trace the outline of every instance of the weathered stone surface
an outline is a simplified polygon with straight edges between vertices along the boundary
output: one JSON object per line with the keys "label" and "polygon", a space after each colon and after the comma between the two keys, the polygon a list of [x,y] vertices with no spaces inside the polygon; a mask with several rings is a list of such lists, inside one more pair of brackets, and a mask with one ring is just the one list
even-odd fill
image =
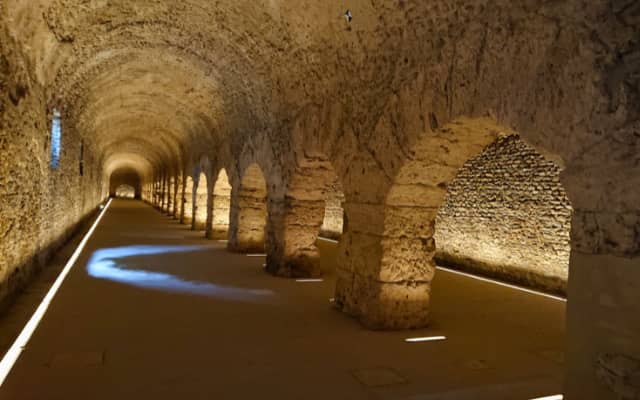
{"label": "weathered stone surface", "polygon": [[640,399],[640,360],[619,354],[604,354],[598,358],[597,374],[601,381],[607,385],[617,395],[619,399],[628,400],[635,400]]}

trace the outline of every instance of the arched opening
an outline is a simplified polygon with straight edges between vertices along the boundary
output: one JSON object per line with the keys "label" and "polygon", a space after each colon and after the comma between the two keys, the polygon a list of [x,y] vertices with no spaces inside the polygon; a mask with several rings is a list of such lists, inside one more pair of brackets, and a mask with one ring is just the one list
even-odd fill
{"label": "arched opening", "polygon": [[228,176],[224,168],[220,170],[215,183],[213,193],[213,209],[212,232],[212,239],[227,239],[230,217],[231,199],[231,192],[232,188],[229,182]]}
{"label": "arched opening", "polygon": [[111,175],[109,181],[109,195],[112,197],[118,197],[116,192],[118,188],[122,185],[126,185],[132,187],[134,191],[134,198],[141,199],[142,195],[142,184],[140,176],[136,170],[127,168],[122,168],[114,171]]}
{"label": "arched opening", "polygon": [[552,161],[548,160],[514,134],[499,138],[463,165],[455,179],[448,184],[446,197],[437,214],[434,237],[436,241],[436,260],[439,265],[449,266],[544,291],[565,294],[568,276],[572,207],[560,180],[560,168]]}
{"label": "arched opening", "polygon": [[[428,325],[432,283],[436,270],[437,237],[444,241],[440,254],[443,258],[458,255],[457,262],[467,261],[473,257],[482,258],[474,263],[474,271],[488,272],[487,260],[501,259],[501,264],[491,265],[493,271],[502,271],[505,278],[519,270],[519,283],[538,282],[532,276],[548,267],[549,263],[539,269],[521,265],[519,269],[512,267],[505,273],[505,265],[515,257],[535,253],[526,247],[535,242],[539,250],[525,262],[550,256],[556,257],[560,246],[565,252],[567,241],[558,247],[544,239],[545,232],[566,225],[566,203],[560,201],[550,207],[546,205],[558,190],[557,168],[553,179],[543,175],[550,173],[532,168],[532,149],[524,149],[511,132],[488,118],[460,118],[443,127],[424,134],[411,150],[410,156],[398,171],[386,197],[382,235],[378,245],[370,248],[378,254],[366,262],[367,275],[358,274],[354,292],[366,291],[366,302],[337,293],[337,300],[346,311],[360,316],[367,325],[386,328],[412,328]],[[475,195],[465,184],[470,184],[464,168],[477,169],[473,184],[478,191]],[[469,227],[480,219],[486,218],[485,224],[492,224],[492,231],[478,235],[483,227]],[[552,183],[547,194],[540,183],[545,179]],[[436,218],[442,223],[441,230],[436,234]],[[517,252],[512,251],[518,242],[524,242]],[[546,280],[556,283],[560,274]],[[535,178],[528,176],[535,172],[544,176]],[[338,282],[343,291],[348,282]],[[540,219],[540,212],[550,214]],[[560,235],[566,240],[567,231]],[[542,206],[546,211],[535,209]]]}
{"label": "arched opening", "polygon": [[230,247],[237,251],[252,252],[263,252],[265,247],[265,234],[267,211],[267,189],[264,175],[260,167],[254,163],[249,166],[244,172],[238,194],[238,201],[234,202],[233,207],[237,207],[237,227],[234,240],[230,241]]}
{"label": "arched opening", "polygon": [[121,184],[123,185],[118,186],[115,191],[115,196],[116,198],[127,199],[134,199],[135,197],[135,188],[132,186],[125,184]]}
{"label": "arched opening", "polygon": [[193,227],[196,230],[204,230],[206,226],[207,218],[207,210],[208,188],[207,178],[204,173],[200,173],[196,188],[195,189],[195,202],[196,200],[195,209],[195,217]]}
{"label": "arched opening", "polygon": [[191,225],[193,220],[193,196],[194,184],[192,176],[187,176],[186,179],[184,191],[184,196],[183,200],[184,204],[184,214],[182,220],[183,224]]}

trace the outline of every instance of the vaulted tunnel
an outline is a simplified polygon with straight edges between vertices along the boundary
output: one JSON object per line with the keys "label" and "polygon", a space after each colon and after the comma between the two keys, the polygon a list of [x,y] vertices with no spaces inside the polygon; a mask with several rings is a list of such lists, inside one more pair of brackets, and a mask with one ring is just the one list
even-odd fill
{"label": "vaulted tunnel", "polygon": [[[446,1],[248,1],[5,0],[0,6],[0,310],[6,318],[0,320],[0,398],[90,398],[99,387],[104,398],[194,398],[215,393],[224,398],[413,398],[638,399],[637,372],[640,368],[640,124],[639,4],[633,1],[562,2]],[[173,365],[154,376],[137,376],[129,371],[155,371],[169,359]],[[273,378],[273,370],[290,377],[286,382]],[[339,368],[335,363],[335,349],[343,349]],[[87,386],[66,378],[80,376]]]}

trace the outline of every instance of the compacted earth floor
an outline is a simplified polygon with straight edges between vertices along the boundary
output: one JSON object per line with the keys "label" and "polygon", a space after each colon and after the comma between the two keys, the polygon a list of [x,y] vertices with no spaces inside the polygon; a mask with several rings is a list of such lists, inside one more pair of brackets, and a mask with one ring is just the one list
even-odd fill
{"label": "compacted earth floor", "polygon": [[[0,400],[47,399],[402,399],[425,400],[448,399],[528,399],[562,392],[565,302],[438,270],[432,289],[432,322],[429,328],[409,331],[373,331],[363,328],[357,321],[331,308],[335,278],[328,272],[323,281],[298,281],[272,277],[263,271],[264,256],[229,253],[224,242],[208,240],[142,202],[115,199],[52,302],[35,333],[0,390]],[[335,264],[335,244],[320,240],[324,270],[331,271]],[[405,338],[445,336],[446,340],[406,343]]]}

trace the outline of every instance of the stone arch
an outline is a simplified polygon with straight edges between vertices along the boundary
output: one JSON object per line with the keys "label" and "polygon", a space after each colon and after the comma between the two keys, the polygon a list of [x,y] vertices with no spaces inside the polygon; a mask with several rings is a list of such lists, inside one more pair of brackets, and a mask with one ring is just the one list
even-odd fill
{"label": "stone arch", "polygon": [[359,229],[366,226],[369,231],[353,231],[344,246],[349,246],[349,265],[339,273],[336,289],[336,305],[344,311],[356,316],[366,325],[377,328],[398,329],[422,327],[428,323],[431,284],[435,271],[435,243],[434,236],[437,211],[445,198],[447,185],[457,175],[458,171],[467,160],[480,153],[484,148],[509,130],[496,124],[491,118],[462,118],[455,120],[443,127],[423,134],[415,143],[395,175],[382,205],[366,207],[346,204],[346,215],[355,219]]}
{"label": "stone arch", "polygon": [[263,252],[265,247],[265,234],[267,214],[267,189],[266,180],[262,168],[256,163],[252,163],[244,170],[238,191],[237,200],[231,203],[232,212],[236,217],[234,223],[230,224],[229,247],[232,250],[242,252]]}
{"label": "stone arch", "polygon": [[213,194],[213,205],[212,209],[213,213],[212,222],[212,232],[211,237],[214,239],[226,239],[228,234],[230,217],[231,201],[231,194],[232,188],[225,168],[221,168],[218,174],[214,185]]}

